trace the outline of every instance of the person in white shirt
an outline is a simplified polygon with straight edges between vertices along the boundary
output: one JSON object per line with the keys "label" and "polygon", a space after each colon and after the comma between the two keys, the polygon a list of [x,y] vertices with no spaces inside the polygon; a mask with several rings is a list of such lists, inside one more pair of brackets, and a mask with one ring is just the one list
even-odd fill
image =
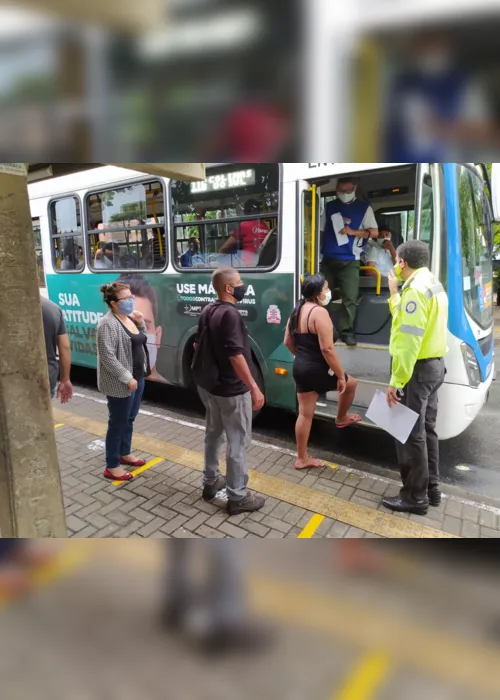
{"label": "person in white shirt", "polygon": [[[392,242],[392,233],[390,229],[386,224],[379,227],[379,234],[377,239],[368,241],[365,259],[367,267],[368,266],[377,268],[383,277],[388,277],[390,271],[396,263],[396,250]],[[372,270],[366,270],[367,276],[376,276],[376,273]]]}

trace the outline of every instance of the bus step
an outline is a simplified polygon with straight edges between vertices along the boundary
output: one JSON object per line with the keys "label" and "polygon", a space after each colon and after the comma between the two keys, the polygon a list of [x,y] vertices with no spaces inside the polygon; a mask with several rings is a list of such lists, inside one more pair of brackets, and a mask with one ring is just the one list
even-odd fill
{"label": "bus step", "polygon": [[[337,414],[338,408],[336,403],[329,401],[327,403],[323,402],[319,403],[314,416],[323,420],[335,421]],[[377,429],[379,428],[366,418],[367,407],[353,405],[350,412],[359,414],[362,420],[358,425]]]}

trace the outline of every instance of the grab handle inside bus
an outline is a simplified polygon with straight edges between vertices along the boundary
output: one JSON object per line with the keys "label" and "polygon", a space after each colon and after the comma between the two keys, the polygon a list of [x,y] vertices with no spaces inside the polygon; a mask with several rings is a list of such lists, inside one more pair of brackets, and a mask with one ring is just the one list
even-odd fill
{"label": "grab handle inside bus", "polygon": [[359,269],[362,271],[368,271],[368,270],[372,271],[376,273],[377,280],[376,291],[376,296],[380,296],[381,292],[382,276],[380,272],[376,267],[368,266],[363,266]]}

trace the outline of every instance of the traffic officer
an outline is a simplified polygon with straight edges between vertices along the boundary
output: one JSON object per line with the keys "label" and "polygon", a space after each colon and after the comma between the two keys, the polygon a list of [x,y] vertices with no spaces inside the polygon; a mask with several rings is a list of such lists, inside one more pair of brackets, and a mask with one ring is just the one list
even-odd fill
{"label": "traffic officer", "polygon": [[[390,385],[387,391],[387,401],[390,407],[400,402],[418,414],[418,420],[406,444],[396,443],[403,487],[398,497],[385,499],[383,505],[393,511],[427,515],[429,504],[437,507],[441,501],[439,482],[439,446],[436,428],[438,405],[438,391],[444,381],[445,373],[444,358],[447,351],[448,299],[443,287],[429,270],[430,254],[427,244],[420,241],[409,241],[398,247],[396,265],[388,278],[391,295],[389,303],[393,319],[390,346],[392,361],[392,373]],[[398,280],[404,283],[400,294],[398,290]]]}

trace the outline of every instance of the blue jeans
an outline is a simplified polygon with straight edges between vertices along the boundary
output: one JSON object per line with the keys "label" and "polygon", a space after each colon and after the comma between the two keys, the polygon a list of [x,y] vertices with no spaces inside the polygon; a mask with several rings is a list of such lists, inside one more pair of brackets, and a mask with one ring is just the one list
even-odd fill
{"label": "blue jeans", "polygon": [[106,461],[108,469],[114,469],[119,468],[121,456],[126,456],[130,454],[132,449],[132,439],[134,422],[139,412],[145,385],[145,381],[143,378],[138,384],[138,389],[127,398],[123,398],[107,397],[108,401],[108,410],[109,414],[108,429],[106,437]]}

